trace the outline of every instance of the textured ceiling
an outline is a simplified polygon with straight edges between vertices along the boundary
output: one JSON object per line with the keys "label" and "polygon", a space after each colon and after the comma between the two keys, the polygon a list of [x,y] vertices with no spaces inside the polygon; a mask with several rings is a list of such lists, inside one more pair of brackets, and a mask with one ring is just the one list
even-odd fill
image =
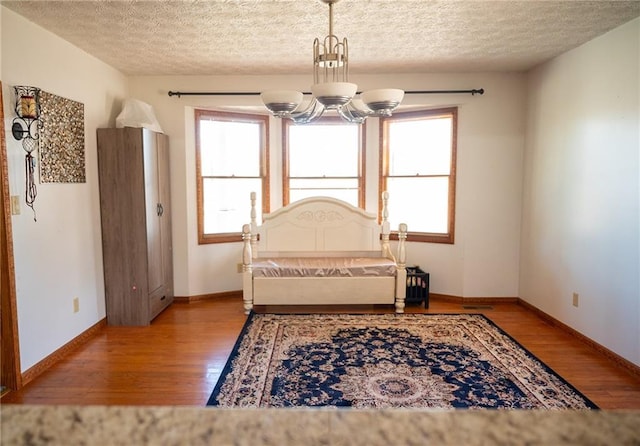
{"label": "textured ceiling", "polygon": [[[186,75],[311,73],[312,39],[328,34],[328,6],[318,0],[64,1],[0,1],[5,6],[129,75]],[[640,16],[640,1],[479,1],[381,0],[343,0],[334,5],[334,34],[349,41],[350,71],[356,73],[441,72],[452,71],[516,71],[525,70]]]}

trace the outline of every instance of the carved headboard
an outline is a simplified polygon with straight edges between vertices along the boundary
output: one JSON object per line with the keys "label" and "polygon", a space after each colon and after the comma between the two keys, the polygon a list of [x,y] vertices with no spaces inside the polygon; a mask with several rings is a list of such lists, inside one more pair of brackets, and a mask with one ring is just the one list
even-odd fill
{"label": "carved headboard", "polygon": [[258,250],[270,252],[316,252],[339,251],[380,251],[380,238],[381,228],[374,214],[368,213],[345,202],[336,199],[325,197],[315,197],[301,200],[293,203],[274,212],[263,216],[263,224],[258,228],[259,240]]}
{"label": "carved headboard", "polygon": [[378,224],[376,215],[365,211],[341,200],[328,197],[315,197],[299,200],[268,214],[263,214],[263,223],[259,227],[255,222],[255,200],[252,194],[252,214],[251,235],[252,257],[302,256],[306,257],[321,256],[381,256],[393,258],[388,248],[389,225],[387,219],[386,207],[388,194],[384,193],[383,198],[384,211],[382,224]]}

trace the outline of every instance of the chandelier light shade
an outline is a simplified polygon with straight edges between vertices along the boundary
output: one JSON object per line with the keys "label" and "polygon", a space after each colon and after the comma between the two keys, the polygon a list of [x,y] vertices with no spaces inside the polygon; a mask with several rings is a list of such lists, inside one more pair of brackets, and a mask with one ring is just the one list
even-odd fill
{"label": "chandelier light shade", "polygon": [[303,95],[301,92],[290,90],[272,90],[272,91],[261,92],[261,98],[266,107],[270,110],[273,115],[277,117],[285,117],[295,110],[303,101]]}
{"label": "chandelier light shade", "polygon": [[374,112],[383,116],[390,116],[392,111],[400,104],[404,96],[404,91],[399,89],[376,89],[374,90],[364,91],[361,95],[362,101],[366,106]]}
{"label": "chandelier light shade", "polygon": [[311,87],[311,91],[314,97],[327,109],[337,109],[349,103],[355,95],[357,90],[357,85],[352,83],[344,82],[325,82],[323,83],[316,83]]}
{"label": "chandelier light shade", "polygon": [[390,116],[403,99],[404,91],[397,89],[379,89],[361,92],[359,99],[355,97],[357,93],[357,85],[348,81],[349,62],[347,38],[340,40],[333,34],[333,5],[340,0],[319,0],[329,6],[329,34],[322,40],[316,38],[313,43],[314,83],[311,87],[312,99],[306,106],[302,107],[303,93],[290,90],[266,91],[260,94],[264,104],[275,117],[292,119],[296,123],[309,123],[321,117],[325,110],[334,110],[346,121],[360,124],[369,116]]}

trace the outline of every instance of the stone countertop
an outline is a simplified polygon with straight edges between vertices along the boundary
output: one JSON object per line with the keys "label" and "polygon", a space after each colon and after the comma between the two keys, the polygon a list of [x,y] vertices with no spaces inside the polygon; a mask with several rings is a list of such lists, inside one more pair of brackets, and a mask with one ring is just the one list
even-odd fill
{"label": "stone countertop", "polygon": [[84,444],[95,445],[335,445],[524,445],[640,445],[640,411],[552,411],[460,410],[456,411],[399,409],[365,410],[326,408],[258,409],[226,409],[189,407],[55,406],[3,405],[0,409],[1,444],[6,445],[29,445],[33,444],[70,445]]}

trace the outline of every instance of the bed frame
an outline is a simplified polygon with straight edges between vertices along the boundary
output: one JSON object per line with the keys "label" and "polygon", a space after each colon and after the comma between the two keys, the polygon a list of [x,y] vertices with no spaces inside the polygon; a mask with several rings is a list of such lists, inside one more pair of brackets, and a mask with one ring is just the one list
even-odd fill
{"label": "bed frame", "polygon": [[[405,243],[407,235],[407,224],[400,224],[397,260],[392,253],[389,244],[388,193],[384,192],[382,196],[383,208],[381,225],[377,223],[377,216],[339,200],[327,197],[316,197],[299,200],[268,214],[263,214],[263,222],[259,227],[256,222],[256,193],[251,193],[251,223],[243,225],[243,297],[245,313],[249,313],[255,305],[323,305],[346,304],[395,304],[396,313],[404,313],[406,285],[406,258]],[[350,258],[385,258],[393,261],[395,272],[392,276],[316,277],[253,277],[253,263],[263,259],[280,259],[289,258]]]}

